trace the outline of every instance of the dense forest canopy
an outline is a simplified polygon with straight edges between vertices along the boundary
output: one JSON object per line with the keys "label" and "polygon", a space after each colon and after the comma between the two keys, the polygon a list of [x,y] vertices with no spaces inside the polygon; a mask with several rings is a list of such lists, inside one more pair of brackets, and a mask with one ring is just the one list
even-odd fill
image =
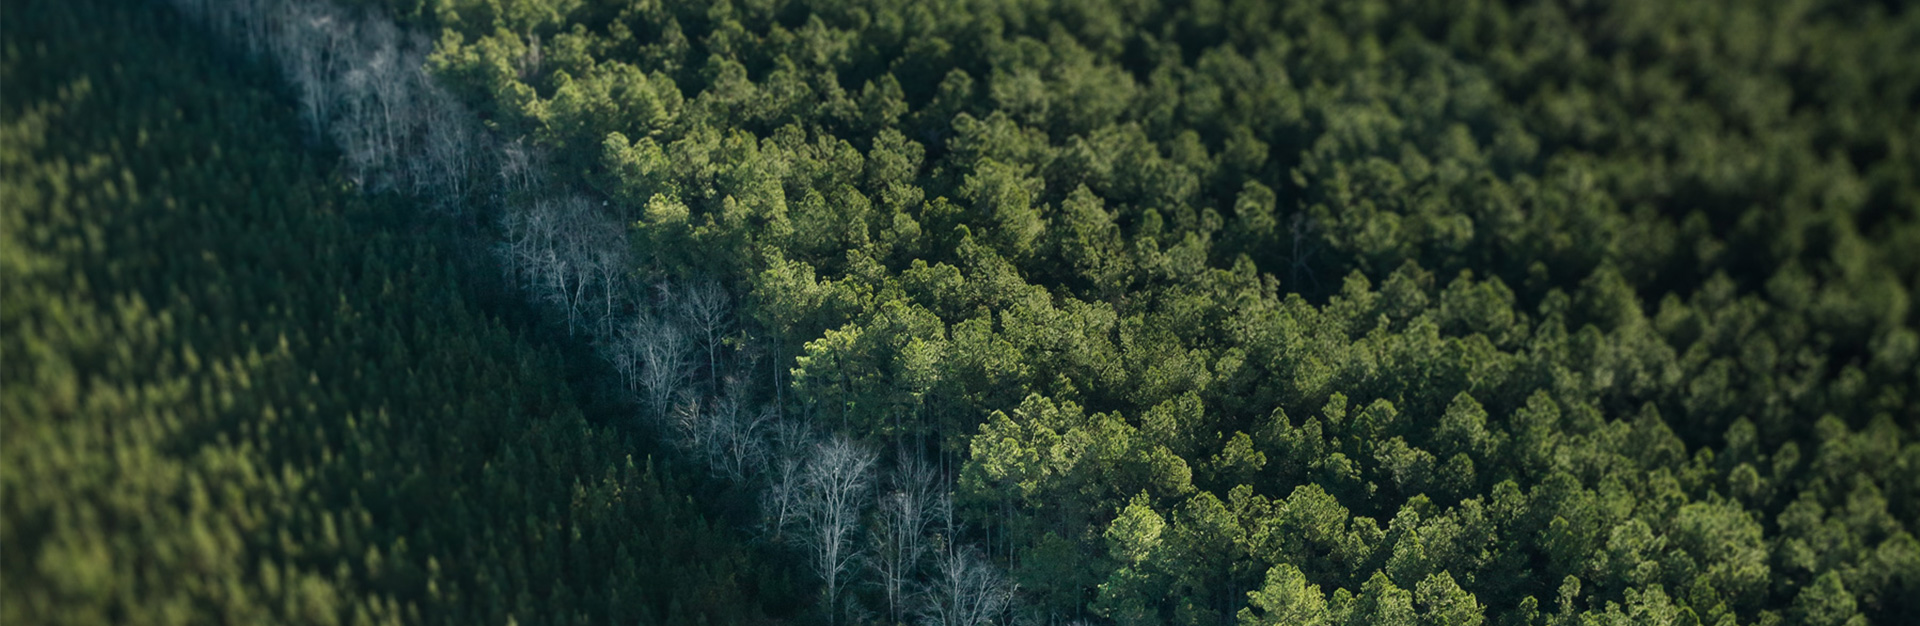
{"label": "dense forest canopy", "polygon": [[[805,597],[775,618],[824,623],[1361,624],[1900,624],[1920,611],[1920,312],[1920,64],[1920,9],[1876,2],[1704,2],[856,1],[359,0],[340,7],[262,0],[173,2],[238,48],[275,61],[306,133],[336,147],[339,177],[383,203],[429,208],[449,237],[491,238],[500,277],[547,314],[549,342],[589,344],[602,376],[572,383],[623,408],[579,429],[599,460],[653,432],[730,488],[715,495],[731,526],[671,518],[718,555],[686,592]],[[480,578],[593,621],[621,621],[607,591]],[[736,604],[686,609],[712,622],[759,619]],[[449,371],[446,384],[505,394],[527,382],[477,382]],[[8,545],[27,502],[8,482]],[[6,97],[9,129],[43,115]],[[9,364],[9,415],[30,398]],[[645,515],[692,515],[664,496]],[[633,585],[622,573],[594,572],[593,584]],[[532,462],[523,481],[560,481]],[[7,439],[39,420],[9,417]],[[8,353],[20,331],[9,303]]]}

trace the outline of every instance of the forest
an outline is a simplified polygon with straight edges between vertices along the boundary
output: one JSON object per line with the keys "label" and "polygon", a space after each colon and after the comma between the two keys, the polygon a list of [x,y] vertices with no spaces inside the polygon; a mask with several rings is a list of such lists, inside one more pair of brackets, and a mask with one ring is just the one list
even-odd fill
{"label": "forest", "polygon": [[1920,609],[1920,192],[1920,7],[1860,0],[1461,0],[712,0],[8,0],[0,24],[1,252],[0,620],[9,623],[317,623],[1275,626],[1894,625]]}

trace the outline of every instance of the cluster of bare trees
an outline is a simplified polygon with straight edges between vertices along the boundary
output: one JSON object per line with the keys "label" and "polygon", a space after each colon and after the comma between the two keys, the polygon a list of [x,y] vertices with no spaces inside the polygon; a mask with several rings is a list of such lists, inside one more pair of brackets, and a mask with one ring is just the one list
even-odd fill
{"label": "cluster of bare trees", "polygon": [[722,478],[759,488],[764,535],[771,542],[798,548],[822,583],[823,600],[836,621],[846,610],[849,589],[866,589],[881,602],[889,623],[916,622],[930,626],[978,626],[1011,615],[1012,587],[999,570],[957,538],[961,535],[947,486],[951,481],[918,456],[903,451],[888,469],[866,444],[818,430],[802,417],[783,413],[775,404],[753,405],[744,373],[759,370],[747,362],[729,363],[732,301],[717,283],[696,283],[690,287],[653,284],[629,316],[598,344],[646,414],[673,438],[673,443]]}
{"label": "cluster of bare trees", "polygon": [[818,430],[802,417],[783,413],[776,404],[753,405],[744,376],[727,376],[759,369],[747,362],[730,363],[731,300],[717,283],[697,283],[687,288],[657,283],[599,344],[646,415],[684,452],[727,480],[759,489],[764,535],[770,542],[798,548],[822,584],[823,599],[836,624],[846,611],[849,589],[871,590],[891,624],[916,622],[930,626],[979,626],[1010,615],[1013,593],[1006,578],[976,550],[956,540],[961,534],[947,486],[951,483],[922,458],[902,451],[888,469],[866,444]]}
{"label": "cluster of bare trees", "polygon": [[600,345],[646,413],[674,438],[676,446],[732,482],[759,488],[764,535],[771,542],[798,548],[822,583],[823,600],[836,621],[845,610],[849,589],[868,589],[881,602],[889,623],[916,622],[930,626],[978,626],[1011,615],[1012,585],[978,551],[962,543],[946,477],[916,455],[902,451],[888,469],[866,444],[818,430],[802,417],[785,414],[774,403],[753,407],[743,373],[758,370],[751,363],[729,363],[728,337],[732,333],[731,300],[717,283],[695,283],[689,287],[655,284],[631,318],[619,324],[616,334]]}
{"label": "cluster of bare trees", "polygon": [[872,566],[893,623],[903,623],[912,616],[923,624],[945,626],[990,623],[1009,612],[1013,598],[1012,589],[1001,573],[970,546],[955,541],[959,533],[950,493],[942,488],[947,483],[930,465],[918,457],[902,455],[891,477],[891,489],[880,496],[870,536]]}
{"label": "cluster of bare trees", "polygon": [[592,340],[648,420],[717,475],[758,490],[766,540],[799,549],[819,578],[826,607],[836,624],[850,606],[849,596],[877,598],[889,623],[917,622],[929,626],[979,626],[1012,616],[1013,589],[1002,573],[962,541],[947,486],[952,482],[915,455],[903,452],[889,465],[864,443],[818,430],[802,417],[784,414],[778,402],[755,405],[748,373],[758,371],[741,350],[732,297],[716,282],[645,283],[636,279],[623,224],[602,203],[577,195],[533,199],[543,177],[542,154],[521,141],[496,141],[454,97],[434,84],[423,68],[430,43],[377,15],[355,13],[315,0],[167,0],[250,54],[271,57],[291,83],[311,136],[335,143],[355,178],[368,189],[410,192],[449,212],[460,212],[478,187],[497,190],[501,237],[494,248],[504,276],[569,329]]}
{"label": "cluster of bare trees", "polygon": [[423,35],[405,33],[386,18],[353,14],[330,3],[299,0],[170,0],[181,12],[200,21],[253,56],[264,56],[277,65],[294,89],[302,119],[314,139],[330,139],[341,150],[354,180],[375,190],[407,190],[447,211],[463,211],[471,193],[473,174],[485,167],[480,159],[493,152],[475,119],[458,100],[433,83],[424,70],[431,44]]}
{"label": "cluster of bare trees", "polygon": [[533,299],[552,308],[564,321],[570,333],[585,330],[606,338],[620,325],[636,288],[627,278],[632,267],[620,223],[583,196],[570,196],[558,199],[538,199],[521,208],[502,211],[500,221],[502,240],[498,245],[498,256],[508,277],[517,281]]}
{"label": "cluster of bare trees", "polygon": [[1011,615],[1015,591],[1002,573],[971,546],[958,541],[960,533],[947,481],[916,455],[902,453],[890,471],[879,471],[879,457],[864,445],[835,434],[805,446],[788,446],[794,455],[777,455],[770,459],[762,506],[769,537],[801,548],[823,585],[822,595],[834,623],[844,611],[845,591],[854,586],[871,587],[883,606],[886,624],[918,623],[927,626],[974,626],[996,623]]}

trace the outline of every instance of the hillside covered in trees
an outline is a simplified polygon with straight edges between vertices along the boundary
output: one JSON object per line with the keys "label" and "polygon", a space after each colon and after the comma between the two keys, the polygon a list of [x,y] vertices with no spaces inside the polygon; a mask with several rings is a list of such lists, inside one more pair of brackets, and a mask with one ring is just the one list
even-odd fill
{"label": "hillside covered in trees", "polygon": [[[7,615],[111,611],[177,595],[189,617],[257,585],[280,620],[317,596],[400,621],[705,620],[709,623],[1538,626],[1621,624],[1903,624],[1920,608],[1920,175],[1920,8],[1866,1],[1506,2],[721,0],[692,3],[590,0],[181,0],[108,12],[182,14],[139,32],[225,41],[227,54],[118,62],[199,67],[286,87],[250,101],[279,144],[224,122],[202,136],[247,136],[245,155],[141,130],[54,120],[127,73],[99,56],[100,23],[32,4],[70,36],[32,38],[9,6],[7,57]],[[518,332],[465,305],[470,290],[518,294],[545,322]],[[191,181],[204,225],[173,209],[76,216],[74,205],[174,207],[146,181]],[[126,556],[242,565],[128,587]],[[704,480],[667,480],[638,459],[657,434]],[[205,157],[159,160],[127,178],[100,164],[154,144]],[[168,503],[180,521],[104,522],[142,499]],[[180,344],[245,366],[173,366]],[[83,90],[56,79],[77,66],[101,73]],[[348,543],[305,529],[359,524]],[[325,591],[281,591],[306,571]],[[78,393],[86,385],[180,390]],[[153,103],[153,122],[192,119]]]}

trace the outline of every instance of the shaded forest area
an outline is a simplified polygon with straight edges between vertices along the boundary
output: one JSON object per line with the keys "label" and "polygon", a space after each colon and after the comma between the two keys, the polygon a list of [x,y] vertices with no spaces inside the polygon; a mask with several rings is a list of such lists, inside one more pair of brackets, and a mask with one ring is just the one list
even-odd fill
{"label": "shaded forest area", "polygon": [[[488,455],[619,457],[643,433],[658,433],[732,489],[700,496],[753,520],[740,529],[701,524],[676,495],[636,510],[709,543],[660,562],[707,571],[709,578],[668,577],[684,614],[726,623],[758,619],[719,595],[805,597],[791,619],[807,623],[1379,624],[1543,626],[1582,624],[1896,624],[1920,613],[1920,317],[1920,154],[1920,10],[1873,2],[1198,2],[362,0],[339,7],[258,0],[172,3],[280,72],[307,137],[337,148],[331,199],[366,211],[431,210],[444,229],[491,240],[502,281],[547,313],[551,343],[589,343],[607,374],[583,389],[631,415],[557,419],[597,444],[548,449],[497,434]],[[627,575],[589,569],[578,586],[470,573],[498,593],[461,616],[496,624],[502,614],[622,622]],[[504,357],[539,390],[562,384],[552,351],[500,340],[539,357]],[[447,375],[445,387],[523,399],[522,380]],[[462,565],[485,569],[563,557],[532,544]],[[438,349],[398,331],[368,344],[427,357]],[[434,607],[421,586],[350,596]],[[444,454],[440,438],[342,448]],[[566,482],[530,460],[518,485]],[[498,523],[560,527],[531,507]],[[578,415],[552,390],[552,406],[510,415]],[[445,270],[417,290],[477,281]],[[9,128],[35,119],[7,95]],[[684,489],[637,471],[653,494]],[[432,416],[440,392],[406,395]]]}
{"label": "shaded forest area", "polygon": [[564,375],[561,352],[477,309],[475,283],[449,229],[395,218],[416,212],[388,198],[362,196],[336,175],[336,155],[309,147],[273,72],[227,54],[165,7],[103,0],[7,3],[0,25],[0,206],[1,457],[0,488],[0,621],[9,624],[683,624],[756,622],[765,609],[748,599],[790,585],[687,499],[698,484],[657,467],[628,430],[589,425]]}

